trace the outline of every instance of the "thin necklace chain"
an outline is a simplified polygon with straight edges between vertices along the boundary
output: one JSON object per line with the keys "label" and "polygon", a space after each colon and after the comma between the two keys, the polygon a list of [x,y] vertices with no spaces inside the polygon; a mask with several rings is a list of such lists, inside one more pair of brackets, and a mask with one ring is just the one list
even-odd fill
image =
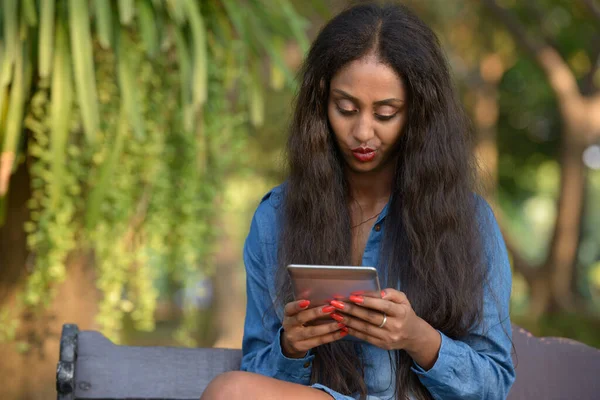
{"label": "thin necklace chain", "polygon": [[[378,217],[383,211],[383,208],[380,212],[373,216],[363,221],[356,225],[352,226],[351,225],[351,229],[353,229],[362,225],[368,222],[369,221],[373,220],[373,219]],[[385,206],[384,207],[385,209]]]}

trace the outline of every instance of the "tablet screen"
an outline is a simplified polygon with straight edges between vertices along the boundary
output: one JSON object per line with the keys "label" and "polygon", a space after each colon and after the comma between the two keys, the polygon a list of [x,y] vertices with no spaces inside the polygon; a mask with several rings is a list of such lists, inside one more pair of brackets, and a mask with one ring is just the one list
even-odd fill
{"label": "tablet screen", "polygon": [[288,271],[292,280],[292,284],[294,291],[295,299],[306,299],[311,301],[311,307],[328,304],[332,300],[348,300],[349,296],[353,294],[369,294],[378,296],[380,292],[379,282],[376,269],[371,267],[333,266],[311,265],[288,265]]}

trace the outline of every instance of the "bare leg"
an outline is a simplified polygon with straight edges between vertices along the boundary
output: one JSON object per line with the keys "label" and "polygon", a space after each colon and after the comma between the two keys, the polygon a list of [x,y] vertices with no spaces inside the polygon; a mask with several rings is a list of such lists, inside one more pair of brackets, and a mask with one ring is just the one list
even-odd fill
{"label": "bare leg", "polygon": [[232,371],[217,376],[207,387],[202,395],[201,400],[235,400],[239,399],[248,400],[259,399],[263,400],[276,399],[288,399],[292,400],[297,399],[332,400],[331,396],[323,391],[309,387],[293,383],[283,381],[248,372],[236,371]]}

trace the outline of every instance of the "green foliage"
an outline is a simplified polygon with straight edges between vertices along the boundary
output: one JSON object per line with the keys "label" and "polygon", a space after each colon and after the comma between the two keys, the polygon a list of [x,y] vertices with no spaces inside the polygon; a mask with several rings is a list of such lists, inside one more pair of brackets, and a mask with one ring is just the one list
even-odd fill
{"label": "green foliage", "polygon": [[[27,233],[27,245],[34,259],[32,267],[33,271],[29,277],[23,295],[24,304],[31,307],[48,306],[53,296],[52,283],[64,280],[67,272],[65,262],[69,253],[75,249],[75,237],[78,227],[74,218],[76,210],[76,198],[81,192],[81,184],[76,173],[82,166],[82,154],[71,145],[68,158],[60,170],[60,176],[52,175],[56,168],[52,168],[55,154],[52,147],[56,144],[51,139],[50,95],[48,89],[40,89],[32,96],[25,124],[31,133],[30,144],[28,148],[30,157],[37,161],[30,167],[32,193],[29,203],[31,220],[26,223],[24,228]],[[61,192],[59,201],[53,199],[60,181],[65,190]],[[61,157],[65,161],[65,153]],[[75,111],[72,115],[79,115]]]}
{"label": "green foliage", "polygon": [[533,321],[525,317],[513,316],[512,319],[514,323],[530,331],[536,336],[557,337],[570,338],[600,349],[600,335],[597,334],[600,332],[600,322],[593,316],[587,316],[580,314],[572,314],[562,313],[553,315],[546,315],[538,321]]}
{"label": "green foliage", "polygon": [[[32,262],[19,307],[43,308],[51,303],[57,283],[67,278],[69,256],[77,252],[90,255],[96,271],[97,285],[103,295],[97,319],[105,335],[118,342],[125,317],[139,330],[153,330],[158,276],[164,276],[181,286],[192,283],[192,277],[212,272],[211,251],[216,233],[211,221],[218,211],[216,199],[222,188],[223,175],[237,164],[249,124],[259,127],[264,120],[262,88],[268,77],[262,72],[268,68],[279,74],[277,87],[291,86],[292,76],[283,58],[286,40],[295,39],[305,48],[308,43],[303,31],[307,24],[285,0],[251,1],[241,6],[227,0],[200,3],[193,0],[150,1],[68,0],[22,1],[6,0],[0,39],[0,156],[11,155],[10,163],[0,164],[0,185],[15,164],[16,154],[24,154],[30,166],[32,194],[29,204],[31,220],[24,224]],[[192,332],[199,323],[190,305],[184,303],[185,319],[176,336],[185,344],[194,345]],[[1,309],[1,339],[13,340],[16,327],[13,313]]]}
{"label": "green foliage", "polygon": [[[532,57],[523,57],[520,48],[515,61],[505,73],[499,87],[500,112],[498,122],[499,182],[501,204],[510,220],[511,232],[519,239],[518,244],[524,255],[532,261],[542,262],[547,254],[555,219],[560,173],[557,161],[561,150],[561,137],[565,122],[561,120],[555,96],[546,78]],[[597,35],[597,23],[582,4],[575,5],[566,0],[544,0],[537,2],[514,2],[510,9],[526,27],[558,50],[582,86],[586,84],[581,80],[591,69],[593,60],[589,60],[588,54],[595,54],[593,43]],[[600,259],[600,232],[597,206],[600,192],[600,181],[596,178],[599,172],[589,170],[584,205],[577,265],[577,293],[590,300],[593,283],[590,278],[593,264]]]}
{"label": "green foliage", "polygon": [[578,254],[578,259],[579,263],[578,270],[579,279],[576,283],[581,293],[587,298],[592,300],[593,309],[600,314],[600,208],[597,204],[600,204],[600,170],[589,171],[589,184],[587,190],[584,209],[585,214],[585,218],[582,225],[581,241]]}

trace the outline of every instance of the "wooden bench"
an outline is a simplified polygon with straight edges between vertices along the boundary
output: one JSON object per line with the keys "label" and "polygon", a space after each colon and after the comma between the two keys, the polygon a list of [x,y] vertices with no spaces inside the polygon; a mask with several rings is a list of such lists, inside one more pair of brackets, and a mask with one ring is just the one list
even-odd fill
{"label": "wooden bench", "polygon": [[[57,386],[58,400],[93,399],[129,399],[197,400],[209,382],[220,373],[238,369],[241,361],[241,350],[202,348],[154,347],[117,346],[97,331],[80,331],[76,325],[65,324],[62,331],[59,360],[57,368]],[[521,328],[513,325],[513,339],[516,353],[513,357],[516,366],[517,378],[509,396],[510,400],[600,399],[600,350],[569,339],[555,338],[537,338]]]}

